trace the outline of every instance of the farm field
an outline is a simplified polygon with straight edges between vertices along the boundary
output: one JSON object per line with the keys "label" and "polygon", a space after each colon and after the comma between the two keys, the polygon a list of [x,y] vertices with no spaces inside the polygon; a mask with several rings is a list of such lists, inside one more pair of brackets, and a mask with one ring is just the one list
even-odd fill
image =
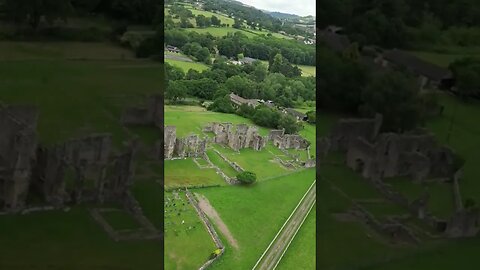
{"label": "farm field", "polygon": [[192,31],[203,34],[209,33],[213,36],[217,37],[221,37],[225,36],[229,33],[241,32],[243,34],[250,38],[257,36],[259,36],[257,34],[230,27],[207,27],[205,28],[189,28],[186,30],[191,31]]}
{"label": "farm field", "polygon": [[[249,269],[253,266],[280,228],[298,202],[315,178],[315,169],[308,169],[286,176],[276,178],[247,187],[243,186],[231,186],[200,189],[192,191],[205,196],[216,210],[238,243],[238,249],[233,248],[225,239],[227,246],[225,254],[216,262],[212,265],[212,269]],[[306,256],[315,257],[308,250]],[[258,222],[263,220],[268,220],[268,222]]]}
{"label": "farm field", "polygon": [[448,47],[440,49],[445,52],[423,51],[412,51],[413,54],[422,59],[443,67],[448,67],[450,63],[454,62],[456,60],[467,57],[480,58],[480,47]]}
{"label": "farm field", "polygon": [[164,207],[165,209],[165,240],[164,244],[166,248],[165,257],[165,269],[173,269],[182,270],[197,269],[207,261],[209,256],[215,249],[214,243],[192,205],[189,204],[184,192],[167,192],[164,197],[165,201]]}
{"label": "farm field", "polygon": [[315,77],[316,75],[316,67],[314,66],[298,65],[298,66],[302,71],[302,76],[311,76]]}
{"label": "farm field", "polygon": [[181,68],[184,72],[186,72],[191,69],[193,69],[201,72],[201,71],[209,69],[209,67],[205,64],[197,62],[189,62],[171,59],[167,59],[169,58],[165,59],[165,62],[177,67]]}

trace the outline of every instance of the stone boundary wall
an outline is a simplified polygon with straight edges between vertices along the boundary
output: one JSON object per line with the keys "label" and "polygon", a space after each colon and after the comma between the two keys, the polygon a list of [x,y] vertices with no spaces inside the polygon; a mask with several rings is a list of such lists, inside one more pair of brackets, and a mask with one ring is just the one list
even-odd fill
{"label": "stone boundary wall", "polygon": [[197,213],[206,227],[208,232],[212,238],[217,248],[221,250],[220,254],[218,255],[214,258],[209,260],[203,265],[198,269],[201,270],[205,269],[209,266],[216,260],[224,254],[225,248],[213,226],[208,219],[205,214],[200,208],[197,201],[196,200],[190,191],[187,188],[185,189],[186,195],[189,201],[195,209]]}
{"label": "stone boundary wall", "polygon": [[233,162],[228,159],[222,154],[217,150],[215,149],[213,149],[214,151],[215,152],[226,162],[235,170],[240,173],[245,171],[242,167],[235,162]]}
{"label": "stone boundary wall", "polygon": [[217,173],[221,175],[221,176],[228,184],[233,185],[240,183],[234,178],[231,178],[226,175],[219,167],[213,164],[207,155],[205,155],[205,158],[208,163],[215,169]]}

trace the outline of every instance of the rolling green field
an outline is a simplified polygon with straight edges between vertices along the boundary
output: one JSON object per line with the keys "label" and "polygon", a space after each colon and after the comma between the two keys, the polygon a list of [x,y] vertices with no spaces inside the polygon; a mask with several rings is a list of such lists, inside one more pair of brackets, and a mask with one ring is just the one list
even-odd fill
{"label": "rolling green field", "polygon": [[201,72],[201,71],[209,69],[210,68],[206,65],[202,63],[196,62],[189,62],[176,60],[170,59],[165,59],[165,62],[177,67],[181,68],[184,72],[188,72],[188,70],[193,69]]}
{"label": "rolling green field", "polygon": [[221,24],[229,24],[231,27],[234,23],[234,19],[228,17],[222,14],[215,13],[207,11],[195,9],[193,8],[186,8],[188,9],[192,12],[194,16],[200,15],[204,15],[205,17],[210,18],[213,16],[216,16],[221,22]]}
{"label": "rolling green field", "polygon": [[[121,146],[122,141],[130,138],[130,134],[123,128],[119,121],[124,106],[143,105],[145,95],[158,93],[162,90],[163,68],[161,64],[150,61],[134,59],[130,51],[106,43],[46,42],[0,42],[0,101],[9,104],[30,104],[38,107],[40,114],[38,128],[39,143],[46,145],[59,142],[70,138],[94,133],[107,132],[112,134],[115,146]],[[90,216],[85,206],[75,206],[69,212],[57,211],[43,212],[24,215],[12,215],[0,216],[0,229],[2,233],[0,240],[0,269],[159,269],[162,263],[157,257],[163,252],[161,243],[157,241],[142,241],[114,242]],[[136,179],[133,190],[146,215],[160,229],[163,216],[158,209],[161,186],[153,181]],[[132,228],[136,226],[131,217],[121,212],[107,214],[107,218],[116,229]]]}
{"label": "rolling green field", "polygon": [[298,65],[298,66],[302,71],[302,76],[311,76],[315,77],[316,75],[316,67],[314,66]]}
{"label": "rolling green field", "polygon": [[[226,245],[226,250],[223,256],[213,264],[211,269],[251,269],[260,256],[293,210],[298,202],[315,178],[315,169],[309,169],[289,175],[258,183],[252,186],[230,186],[200,189],[193,191],[207,197],[233,235],[238,243],[238,250],[234,249],[227,241],[223,240]],[[305,257],[314,258],[313,249],[301,250],[307,253]]]}
{"label": "rolling green field", "polygon": [[210,33],[212,36],[217,37],[221,37],[225,36],[229,33],[241,32],[243,34],[250,38],[257,36],[259,36],[257,34],[229,27],[207,27],[205,28],[189,28],[186,30],[191,31],[192,31],[203,34]]}
{"label": "rolling green field", "polygon": [[302,269],[310,270],[316,269],[316,257],[311,255],[316,253],[316,214],[315,209],[316,205],[314,205],[311,211],[305,220],[302,226],[293,240],[289,248],[280,262],[277,269],[281,270]]}
{"label": "rolling green field", "polygon": [[412,51],[413,54],[422,59],[443,67],[448,67],[450,63],[462,58],[469,57],[480,59],[480,47],[468,47],[464,48],[460,47],[452,47],[450,48],[442,48],[442,51],[446,51],[444,52],[422,51]]}
{"label": "rolling green field", "polygon": [[177,199],[172,193],[165,193],[165,240],[164,244],[166,248],[165,256],[165,269],[172,270],[184,270],[197,269],[207,261],[209,256],[215,249],[214,243],[194,209],[189,203],[184,193],[180,192]]}

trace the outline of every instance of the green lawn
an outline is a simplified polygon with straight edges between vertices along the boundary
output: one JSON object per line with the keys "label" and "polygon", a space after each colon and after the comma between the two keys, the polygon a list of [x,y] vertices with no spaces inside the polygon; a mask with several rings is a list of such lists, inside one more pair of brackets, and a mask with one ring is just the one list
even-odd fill
{"label": "green lawn", "polygon": [[[39,124],[38,128],[40,141],[47,144],[95,132],[105,132],[112,133],[114,141],[118,144],[129,137],[118,120],[124,107],[134,105],[142,105],[145,101],[143,95],[159,93],[162,89],[163,68],[160,64],[148,61],[128,60],[97,60],[79,61],[67,60],[64,56],[54,54],[49,56],[45,51],[50,48],[48,44],[42,43],[37,46],[27,46],[29,50],[24,50],[25,46],[21,44],[17,47],[9,43],[8,51],[0,50],[0,55],[17,54],[18,60],[11,59],[0,61],[0,83],[1,101],[5,103],[36,105],[40,111]],[[27,60],[28,56],[51,57],[50,59],[37,59]],[[79,44],[73,43],[72,50],[78,49]],[[56,49],[58,44],[52,43],[52,50]],[[100,46],[99,53],[103,53],[104,48]],[[113,52],[117,50],[116,46],[112,48]],[[91,45],[86,45],[89,51]],[[3,42],[0,46],[6,46]],[[67,48],[67,44],[61,44]]]}
{"label": "green lawn", "polygon": [[165,59],[165,62],[177,67],[181,68],[184,72],[188,72],[188,70],[193,69],[201,72],[201,71],[209,69],[209,67],[205,64],[197,62],[189,62],[176,60],[170,59]]}
{"label": "green lawn", "polygon": [[165,240],[164,244],[166,248],[164,257],[165,259],[165,269],[186,270],[197,269],[207,261],[210,254],[216,249],[213,241],[197,214],[195,210],[189,203],[184,193],[180,192],[178,198],[175,198],[172,193],[165,193]]}
{"label": "green lawn", "polygon": [[228,17],[222,14],[215,13],[207,11],[195,9],[193,8],[188,8],[193,14],[195,16],[199,15],[203,15],[208,18],[210,18],[213,16],[217,17],[221,22],[223,24],[229,24],[231,27],[234,23],[234,19]]}
{"label": "green lawn", "polygon": [[[226,247],[226,252],[218,261],[213,264],[211,269],[251,269],[260,256],[276,234],[295,207],[298,202],[315,178],[315,170],[309,169],[291,175],[257,183],[252,186],[230,186],[200,189],[194,191],[207,197],[237,241],[239,248],[235,250],[225,239]],[[307,258],[315,258],[314,250],[308,248]]]}
{"label": "green lawn", "polygon": [[302,226],[293,240],[289,248],[280,262],[277,269],[282,270],[300,269],[311,270],[317,269],[316,266],[316,257],[311,255],[316,253],[316,214],[315,210],[316,204],[313,208],[305,220]]}
{"label": "green lawn", "polygon": [[225,183],[221,176],[217,174],[214,169],[201,169],[195,164],[191,158],[186,159],[172,160],[166,160],[164,164],[165,170],[165,187],[167,188],[184,187],[206,185],[224,185]]}
{"label": "green lawn", "polygon": [[133,189],[133,193],[142,208],[144,214],[155,226],[158,230],[162,230],[163,218],[163,214],[160,207],[163,202],[161,195],[162,189],[161,184],[156,182],[157,179],[136,179],[134,183]]}
{"label": "green lawn", "polygon": [[315,77],[316,75],[316,67],[314,66],[298,65],[298,66],[302,71],[302,76],[311,76]]}
{"label": "green lawn", "polygon": [[0,216],[0,229],[2,237],[0,237],[0,269],[18,270],[31,269],[39,270],[56,269],[70,269],[74,270],[93,269],[149,269],[153,270],[161,267],[162,262],[159,258],[163,251],[162,243],[158,241],[138,241],[116,242],[110,238],[103,230],[91,217],[86,208],[82,207],[74,207],[69,212],[59,211],[42,212],[25,215],[14,215]]}
{"label": "green lawn", "polygon": [[211,162],[217,166],[229,177],[236,177],[238,173],[237,171],[236,171],[214,151],[212,150],[214,149],[209,149],[208,151],[207,149],[207,154]]}
{"label": "green lawn", "polygon": [[114,230],[131,230],[140,228],[140,226],[136,221],[132,215],[123,210],[119,209],[117,210],[119,211],[110,211],[102,212],[101,214]]}
{"label": "green lawn", "polygon": [[[165,116],[165,125],[172,125],[176,126],[177,132],[177,137],[184,137],[191,133],[199,134],[202,132],[202,128],[209,123],[214,122],[229,122],[233,124],[245,124],[254,125],[250,120],[234,114],[230,114],[207,111],[204,108],[195,106],[177,106],[167,105],[164,106]],[[259,130],[260,134],[264,135],[268,135],[268,129],[260,127]]]}
{"label": "green lawn", "polygon": [[254,172],[257,176],[257,180],[261,181],[267,179],[280,176],[292,172],[281,165],[274,160],[274,156],[265,149],[261,151],[256,151],[252,149],[241,149],[240,152],[236,152],[229,148],[216,145],[214,147],[231,161],[235,162],[241,166],[244,170]]}

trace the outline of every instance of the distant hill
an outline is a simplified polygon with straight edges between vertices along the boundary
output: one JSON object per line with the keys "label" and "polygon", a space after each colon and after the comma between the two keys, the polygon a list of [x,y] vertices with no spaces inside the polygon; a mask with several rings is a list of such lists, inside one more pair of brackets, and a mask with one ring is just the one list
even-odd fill
{"label": "distant hill", "polygon": [[261,10],[264,12],[270,15],[275,18],[277,18],[283,20],[292,20],[299,19],[302,17],[294,14],[291,14],[279,12],[274,12],[265,10]]}

